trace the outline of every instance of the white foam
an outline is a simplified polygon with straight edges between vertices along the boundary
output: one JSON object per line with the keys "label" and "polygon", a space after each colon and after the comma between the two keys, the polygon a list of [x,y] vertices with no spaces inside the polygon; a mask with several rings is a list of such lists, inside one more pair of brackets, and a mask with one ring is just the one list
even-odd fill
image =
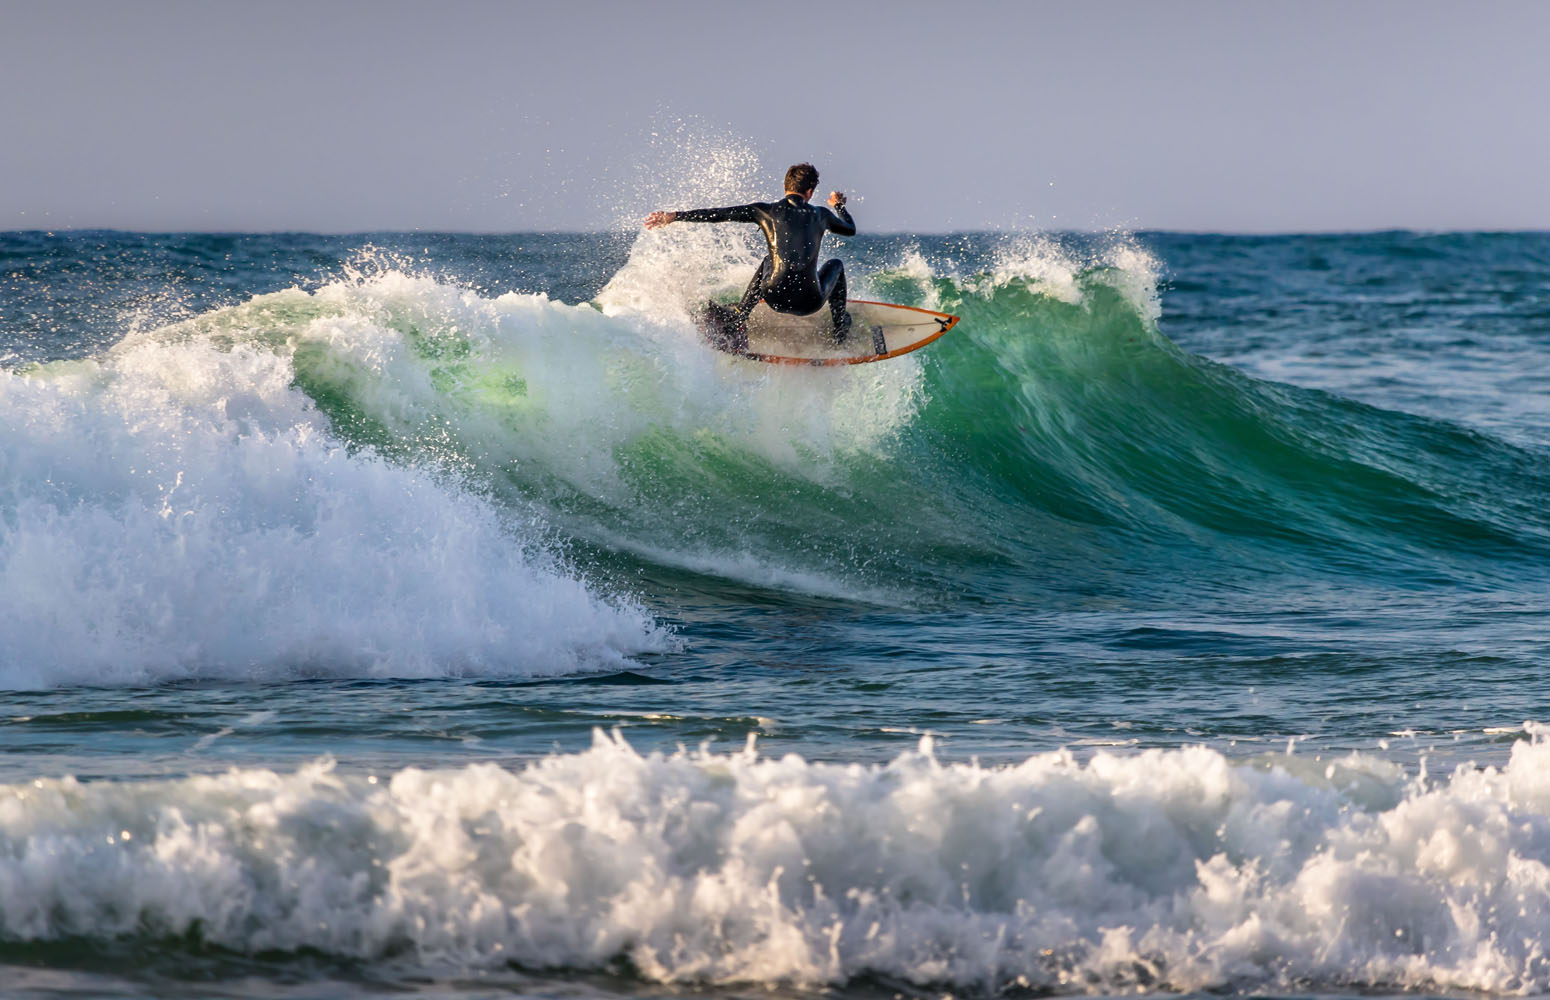
{"label": "white foam", "polygon": [[937,762],[928,743],[885,766],[835,766],[753,753],[643,755],[602,736],[591,751],[547,759],[517,771],[484,764],[453,771],[404,770],[385,782],[314,765],[290,775],[255,769],[167,782],[42,781],[0,789],[0,930],[10,941],[198,931],[206,941],[245,952],[306,947],[370,961],[388,956],[439,971],[504,965],[603,971],[625,961],[648,980],[693,983],[843,983],[870,974],[968,991],[1019,985],[1053,991],[1409,989],[1529,993],[1550,989],[1546,929],[1550,905],[1550,745],[1520,741],[1503,770],[1462,768],[1446,783],[1409,778],[1394,763],[1359,755],[1331,763],[1285,754],[1238,762],[1205,748],[1094,756],[1086,765],[1061,752],[998,768]]}
{"label": "white foam", "polygon": [[[618,452],[641,438],[666,430],[687,441],[714,439],[802,476],[824,482],[837,458],[857,452],[879,452],[914,415],[922,394],[919,368],[910,364],[798,371],[729,358],[704,348],[678,301],[665,293],[634,307],[569,305],[538,295],[509,293],[493,299],[425,277],[390,271],[365,280],[330,284],[309,297],[298,292],[257,298],[247,309],[269,311],[247,322],[269,340],[324,348],[328,373],[366,413],[409,439],[427,439],[427,427],[443,428],[484,463],[533,462],[585,491],[625,503],[634,498],[617,494]],[[463,367],[449,377],[444,362],[411,349],[415,339],[427,349],[454,351]],[[490,391],[496,373],[509,373],[523,382],[519,396]],[[672,261],[643,265],[654,272],[675,270]],[[295,317],[276,316],[286,308],[297,310]]]}
{"label": "white foam", "polygon": [[[616,666],[633,653],[661,647],[667,639],[638,607],[600,594],[543,550],[538,526],[495,508],[440,473],[347,451],[292,381],[294,372],[284,330],[251,328],[257,312],[300,309],[309,297],[292,291],[198,323],[129,339],[101,360],[48,366],[25,375],[0,371],[0,410],[8,414],[0,444],[0,686],[139,683],[189,676],[261,678],[299,674],[426,676],[465,673],[520,675]],[[355,314],[307,324],[320,337],[350,338],[353,359],[382,372],[398,363],[402,342]]]}
{"label": "white foam", "polygon": [[911,246],[902,253],[900,263],[897,269],[902,275],[921,282],[926,282],[936,277],[936,272],[932,265],[926,258],[918,246]]}
{"label": "white foam", "polygon": [[1043,234],[1018,234],[1007,238],[993,251],[991,271],[982,280],[966,282],[987,296],[1013,282],[1025,283],[1039,292],[1074,306],[1085,302],[1084,281],[1100,281],[1120,291],[1139,314],[1155,325],[1161,313],[1158,286],[1161,263],[1128,233],[1114,232],[1092,247],[1081,249]]}
{"label": "white foam", "polygon": [[[905,248],[900,257],[899,263],[888,271],[888,276],[908,279],[915,284],[918,305],[931,309],[942,308],[941,290],[937,280],[938,270],[917,245]],[[872,297],[862,282],[852,293],[855,297],[864,298]]]}

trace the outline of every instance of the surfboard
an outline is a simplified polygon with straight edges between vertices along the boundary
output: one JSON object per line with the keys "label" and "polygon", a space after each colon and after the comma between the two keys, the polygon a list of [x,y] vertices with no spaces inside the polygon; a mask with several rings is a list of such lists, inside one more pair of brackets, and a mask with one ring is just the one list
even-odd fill
{"label": "surfboard", "polygon": [[938,339],[959,322],[957,316],[916,307],[853,299],[846,304],[853,323],[844,343],[836,343],[830,311],[826,306],[807,316],[778,313],[761,301],[750,314],[744,331],[736,330],[732,308],[712,302],[701,316],[701,328],[706,340],[718,349],[747,359],[770,363],[822,366],[868,363],[896,357],[918,349]]}

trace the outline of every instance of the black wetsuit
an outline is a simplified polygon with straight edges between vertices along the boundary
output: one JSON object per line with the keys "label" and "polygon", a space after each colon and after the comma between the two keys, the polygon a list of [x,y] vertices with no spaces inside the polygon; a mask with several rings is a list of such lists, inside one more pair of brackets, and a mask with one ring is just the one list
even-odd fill
{"label": "black wetsuit", "polygon": [[822,237],[828,230],[843,236],[854,236],[857,228],[843,205],[835,211],[809,203],[797,194],[788,194],[779,202],[675,212],[675,222],[745,222],[758,224],[768,241],[769,253],[759,267],[737,310],[744,319],[761,298],[777,312],[807,315],[829,304],[837,337],[843,338],[849,327],[849,317],[845,310],[846,290],[843,262],[833,258],[818,267],[818,258]]}

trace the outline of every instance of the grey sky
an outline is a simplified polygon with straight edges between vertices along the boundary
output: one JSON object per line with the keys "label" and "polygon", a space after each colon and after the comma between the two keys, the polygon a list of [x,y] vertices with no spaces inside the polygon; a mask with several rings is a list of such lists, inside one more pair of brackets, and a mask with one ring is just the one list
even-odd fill
{"label": "grey sky", "polygon": [[793,160],[813,159],[827,188],[846,189],[862,227],[876,231],[1116,227],[1235,231],[1406,228],[1550,228],[1550,3],[1302,2],[791,2],[319,2],[0,0],[0,228],[600,230],[681,199],[778,194],[780,172]]}

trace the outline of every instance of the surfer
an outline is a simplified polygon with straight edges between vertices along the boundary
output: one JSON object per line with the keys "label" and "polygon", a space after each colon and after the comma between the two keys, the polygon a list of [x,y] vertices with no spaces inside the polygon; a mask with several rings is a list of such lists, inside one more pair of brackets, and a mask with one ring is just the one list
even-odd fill
{"label": "surfer", "polygon": [[737,307],[732,321],[739,335],[749,315],[761,298],[778,313],[809,315],[827,304],[831,310],[836,342],[844,343],[852,321],[846,309],[847,291],[843,263],[837,258],[818,265],[819,246],[826,231],[849,237],[857,233],[842,192],[831,192],[828,201],[833,210],[809,204],[820,175],[812,164],[802,163],[789,168],[785,176],[785,197],[780,201],[723,208],[652,212],[643,220],[646,229],[655,229],[676,222],[745,222],[760,225],[769,249]]}

